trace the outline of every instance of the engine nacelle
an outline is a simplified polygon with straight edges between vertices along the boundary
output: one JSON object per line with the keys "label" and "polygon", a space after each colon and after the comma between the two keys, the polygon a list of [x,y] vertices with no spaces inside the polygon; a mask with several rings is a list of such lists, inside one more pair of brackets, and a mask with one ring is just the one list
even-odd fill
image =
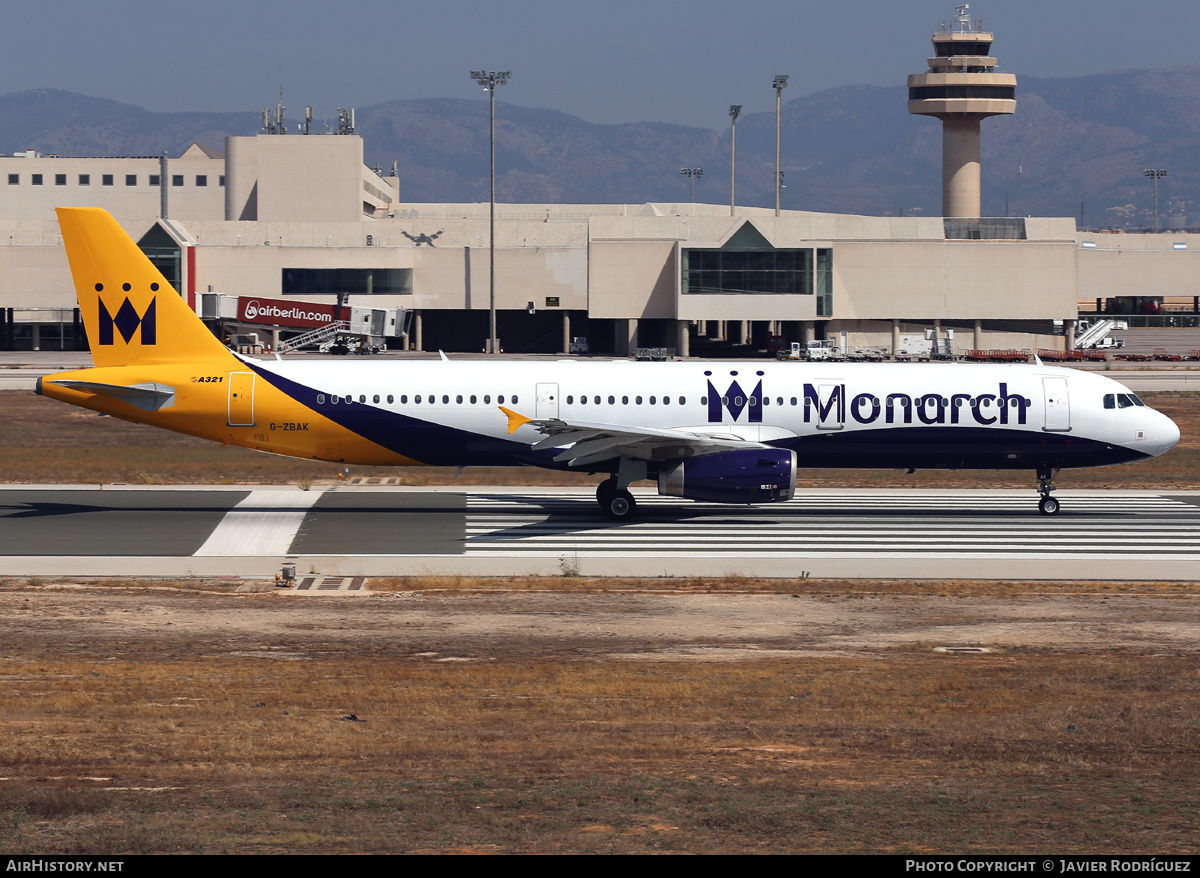
{"label": "engine nacelle", "polygon": [[708,502],[752,504],[788,501],[795,494],[796,476],[796,452],[780,449],[751,449],[726,451],[697,456],[660,470],[658,477],[658,489],[660,494]]}

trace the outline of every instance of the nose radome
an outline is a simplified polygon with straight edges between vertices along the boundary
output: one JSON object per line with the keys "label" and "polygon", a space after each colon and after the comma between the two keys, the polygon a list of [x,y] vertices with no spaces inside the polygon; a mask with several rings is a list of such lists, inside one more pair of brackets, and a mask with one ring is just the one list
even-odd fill
{"label": "nose radome", "polygon": [[1178,425],[1168,417],[1160,412],[1153,411],[1154,417],[1148,425],[1147,438],[1153,457],[1164,454],[1173,448],[1178,442],[1180,438],[1180,431]]}
{"label": "nose radome", "polygon": [[1172,448],[1178,443],[1181,434],[1178,425],[1168,417],[1159,413],[1165,423],[1161,431],[1163,438],[1163,448],[1161,453],[1164,453]]}

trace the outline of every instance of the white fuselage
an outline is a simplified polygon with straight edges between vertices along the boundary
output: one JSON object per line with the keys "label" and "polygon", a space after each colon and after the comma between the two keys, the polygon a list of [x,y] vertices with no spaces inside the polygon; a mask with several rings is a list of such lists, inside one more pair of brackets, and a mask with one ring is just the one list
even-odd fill
{"label": "white fuselage", "polygon": [[767,361],[684,361],[661,363],[592,360],[502,361],[345,361],[311,360],[253,362],[263,379],[273,374],[312,391],[311,405],[329,418],[378,433],[368,437],[423,463],[541,464],[527,449],[542,437],[528,424],[512,432],[500,405],[532,418],[610,425],[625,429],[683,430],[796,449],[800,466],[891,466],[1011,468],[1086,466],[1129,461],[1163,453],[1178,441],[1178,429],[1171,420],[1139,402],[1105,407],[1105,398],[1136,399],[1122,384],[1092,373],[1050,366],[949,364],[822,364]]}

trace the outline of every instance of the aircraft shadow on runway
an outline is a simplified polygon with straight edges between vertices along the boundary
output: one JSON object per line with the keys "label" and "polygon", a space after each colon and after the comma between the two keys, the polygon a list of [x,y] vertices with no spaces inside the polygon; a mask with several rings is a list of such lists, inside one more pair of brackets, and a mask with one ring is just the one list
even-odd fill
{"label": "aircraft shadow on runway", "polygon": [[[185,513],[219,514],[234,508],[223,505],[164,505],[151,503],[122,505],[115,504],[107,505],[61,502],[39,502],[33,501],[10,504],[0,504],[0,519],[19,519],[91,514],[118,513],[145,513],[160,514]],[[277,511],[282,512],[295,511],[280,507]]]}
{"label": "aircraft shadow on runway", "polygon": [[112,506],[102,506],[68,503],[33,503],[0,504],[0,519],[19,519],[106,512],[114,510]]}

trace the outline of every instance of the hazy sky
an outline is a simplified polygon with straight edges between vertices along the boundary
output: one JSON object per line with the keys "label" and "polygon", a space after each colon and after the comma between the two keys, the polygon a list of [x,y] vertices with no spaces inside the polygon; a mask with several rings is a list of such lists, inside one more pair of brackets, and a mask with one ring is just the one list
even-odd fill
{"label": "hazy sky", "polygon": [[[469,69],[514,70],[513,79],[497,95],[499,101],[560,110],[593,122],[664,121],[714,128],[726,126],[729,103],[741,103],[747,112],[773,110],[772,76],[780,72],[791,76],[784,100],[843,84],[902,85],[907,74],[924,71],[932,30],[955,15],[949,0],[856,0],[847,3],[798,0],[605,0],[515,0],[486,3],[473,0],[318,2],[311,0],[213,0],[186,4],[125,0],[88,4],[49,1],[5,4],[5,49],[0,55],[0,94],[38,88],[57,88],[139,105],[155,111],[253,111],[276,102],[281,76],[290,119],[312,104],[319,119],[334,115],[337,107],[365,107],[390,100],[440,97],[483,99],[468,75]],[[1159,0],[1146,6],[1126,0],[988,0],[971,4],[970,12],[997,36],[993,50],[1006,72],[1030,76],[1071,76],[1117,69],[1200,65],[1200,1]]]}

